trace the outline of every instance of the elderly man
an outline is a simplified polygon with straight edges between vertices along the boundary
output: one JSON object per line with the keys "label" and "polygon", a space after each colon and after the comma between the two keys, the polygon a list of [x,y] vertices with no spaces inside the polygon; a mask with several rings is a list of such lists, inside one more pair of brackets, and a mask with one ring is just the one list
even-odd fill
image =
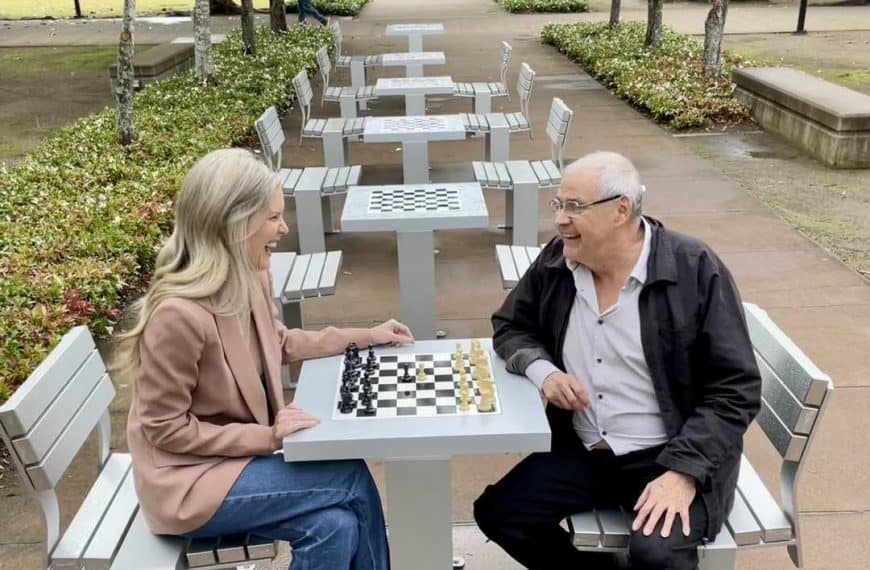
{"label": "elderly man", "polygon": [[552,206],[558,231],[493,317],[495,351],[507,361],[508,370],[526,376],[541,389],[553,433],[551,451],[529,455],[475,502],[475,518],[482,531],[526,567],[538,569],[567,568],[597,570],[614,564],[606,555],[576,551],[560,523],[568,514],[621,504],[631,521],[629,552],[633,568],[688,570],[698,564],[697,545],[715,538],[732,505],[742,448],[742,435],[759,409],[761,384],[735,284],[726,266],[706,244],[668,229],[654,219],[642,215],[643,188],[632,162],[619,154],[596,151],[567,166]]}

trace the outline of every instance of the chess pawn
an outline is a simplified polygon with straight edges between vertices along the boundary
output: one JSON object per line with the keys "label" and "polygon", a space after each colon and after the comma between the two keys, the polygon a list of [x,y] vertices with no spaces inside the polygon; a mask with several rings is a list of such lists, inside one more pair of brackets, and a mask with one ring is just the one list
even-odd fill
{"label": "chess pawn", "polygon": [[425,381],[427,376],[426,373],[424,364],[420,363],[418,366],[417,373],[417,380],[420,381]]}
{"label": "chess pawn", "polygon": [[492,399],[484,396],[482,397],[478,406],[478,410],[482,412],[491,412],[493,409],[493,403]]}

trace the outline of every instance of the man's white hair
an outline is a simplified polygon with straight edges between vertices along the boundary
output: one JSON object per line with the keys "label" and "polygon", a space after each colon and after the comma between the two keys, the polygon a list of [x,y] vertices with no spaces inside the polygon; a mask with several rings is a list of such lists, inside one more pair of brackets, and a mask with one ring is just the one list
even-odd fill
{"label": "man's white hair", "polygon": [[643,195],[645,188],[640,182],[639,173],[630,160],[621,154],[607,151],[597,151],[581,157],[564,168],[563,173],[563,178],[582,173],[593,173],[598,175],[598,188],[601,199],[619,195],[627,196],[632,204],[632,216],[640,216],[642,212]]}

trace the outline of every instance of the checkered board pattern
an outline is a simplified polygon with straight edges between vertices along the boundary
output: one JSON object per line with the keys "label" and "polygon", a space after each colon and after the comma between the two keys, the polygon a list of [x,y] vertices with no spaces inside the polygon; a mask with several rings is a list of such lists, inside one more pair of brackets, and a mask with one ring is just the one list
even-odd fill
{"label": "checkered board pattern", "polygon": [[446,117],[429,116],[427,117],[397,117],[385,118],[383,121],[383,131],[389,133],[396,133],[423,132],[427,133],[435,131],[445,130],[449,129],[450,123]]}
{"label": "checkered board pattern", "polygon": [[368,207],[368,214],[397,212],[398,213],[432,213],[461,211],[461,202],[459,190],[451,188],[402,188],[394,189],[374,190],[370,196]]}
{"label": "checkered board pattern", "polygon": [[[339,411],[341,379],[344,366],[340,365],[336,389],[333,419],[339,420],[389,418],[412,416],[456,416],[500,414],[501,407],[497,386],[493,381],[493,409],[489,412],[480,412],[477,407],[481,397],[477,383],[472,377],[473,368],[470,364],[468,353],[464,353],[466,376],[469,387],[470,402],[468,411],[460,411],[459,373],[453,373],[451,353],[423,354],[377,355],[379,367],[372,376],[372,405],[377,409],[374,416],[365,416],[360,413],[359,394],[362,387],[358,387],[352,392],[357,405],[354,411],[344,414]],[[408,373],[414,380],[400,383],[399,379],[403,374],[402,363],[409,363]],[[424,381],[417,380],[416,374],[417,366],[421,361],[425,365],[426,377]],[[487,367],[492,371],[490,355],[486,351]],[[361,352],[364,368],[365,354]]]}

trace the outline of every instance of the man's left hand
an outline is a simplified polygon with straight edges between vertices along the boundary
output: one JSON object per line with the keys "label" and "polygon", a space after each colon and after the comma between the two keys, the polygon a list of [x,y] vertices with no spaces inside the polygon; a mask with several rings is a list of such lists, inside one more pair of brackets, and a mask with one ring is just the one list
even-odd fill
{"label": "man's left hand", "polygon": [[666,539],[670,534],[676,515],[680,516],[683,534],[688,537],[690,533],[689,508],[696,494],[695,479],[688,475],[670,470],[648,483],[633,509],[638,512],[632,524],[632,530],[636,531],[643,527],[643,534],[647,536],[651,535],[660,518],[665,515],[664,522],[661,531],[661,536]]}

